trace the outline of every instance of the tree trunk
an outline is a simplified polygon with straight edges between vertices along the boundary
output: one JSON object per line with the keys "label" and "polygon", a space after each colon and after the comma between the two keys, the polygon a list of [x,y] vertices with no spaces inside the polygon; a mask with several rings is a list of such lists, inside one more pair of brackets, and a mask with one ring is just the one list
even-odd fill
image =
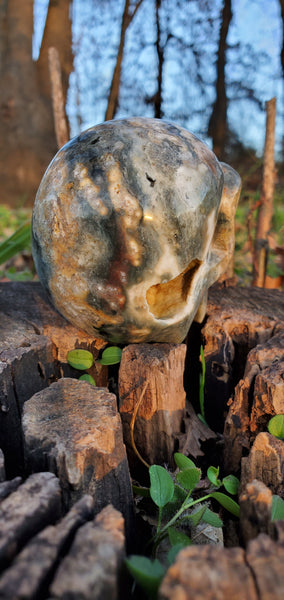
{"label": "tree trunk", "polygon": [[143,0],[139,0],[136,4],[132,13],[129,12],[130,4],[130,0],[125,0],[125,4],[122,18],[120,38],[116,61],[115,65],[108,99],[108,103],[105,115],[105,120],[110,120],[114,118],[117,111],[119,100],[119,94],[121,74],[123,56],[125,41],[126,32],[137,11]]}
{"label": "tree trunk", "polygon": [[[50,3],[43,42],[41,55],[36,64],[32,59],[33,11],[33,0],[28,0],[20,3],[16,0],[0,0],[0,28],[2,59],[0,66],[1,85],[0,90],[0,158],[1,202],[14,205],[24,201],[31,204],[44,171],[57,150],[53,119],[51,95],[47,61],[44,57],[47,52],[47,46],[52,43],[58,48],[64,73],[66,95],[68,80],[72,65],[72,59],[66,60],[65,55],[71,52],[70,42],[71,38],[71,21],[67,18],[70,0],[60,0]],[[62,52],[66,44],[69,48]]]}
{"label": "tree trunk", "polygon": [[157,33],[156,46],[158,61],[157,91],[155,95],[154,100],[155,118],[161,119],[163,115],[162,107],[162,87],[163,75],[164,53],[164,49],[161,43],[161,39],[160,18],[159,13],[161,6],[161,0],[156,0],[155,12],[156,14],[156,29]]}
{"label": "tree trunk", "polygon": [[260,202],[261,202],[258,214],[254,252],[253,266],[254,270],[253,285],[257,287],[264,287],[265,283],[266,269],[269,248],[268,243],[268,236],[271,225],[273,213],[273,199],[275,183],[275,170],[274,155],[275,133],[276,103],[276,97],[266,103],[267,118],[266,123],[266,132],[264,154],[264,162],[263,169],[262,186]]}
{"label": "tree trunk", "polygon": [[230,23],[233,15],[232,14],[231,0],[224,0],[221,22],[219,39],[219,43],[217,55],[217,68],[216,91],[216,97],[213,108],[208,127],[208,134],[212,137],[213,145],[213,150],[219,159],[224,156],[226,140],[228,131],[227,116],[227,103],[226,88],[225,73],[226,59],[227,39]]}

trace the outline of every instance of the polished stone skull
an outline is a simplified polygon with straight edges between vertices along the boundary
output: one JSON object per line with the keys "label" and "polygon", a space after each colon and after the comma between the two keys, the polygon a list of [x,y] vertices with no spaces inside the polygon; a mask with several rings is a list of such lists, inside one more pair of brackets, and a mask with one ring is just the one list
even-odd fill
{"label": "polished stone skull", "polygon": [[124,343],[148,341],[179,343],[184,339],[193,320],[201,321],[205,316],[208,287],[225,271],[234,251],[234,216],[240,190],[240,178],[232,168],[220,162],[207,146],[191,133],[176,125],[155,119],[133,118],[106,122],[90,129],[70,141],[58,152],[44,175],[35,200],[32,225],[32,243],[34,260],[40,280],[50,294],[56,309],[73,324],[89,333],[115,343]]}

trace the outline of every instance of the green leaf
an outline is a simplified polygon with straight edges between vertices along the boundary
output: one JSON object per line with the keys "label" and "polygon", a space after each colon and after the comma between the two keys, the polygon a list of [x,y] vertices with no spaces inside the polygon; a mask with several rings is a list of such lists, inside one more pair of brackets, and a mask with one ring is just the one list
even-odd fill
{"label": "green leaf", "polygon": [[202,516],[201,520],[207,523],[213,527],[217,527],[218,528],[223,526],[223,523],[218,514],[212,511],[207,507],[206,508],[203,515]]}
{"label": "green leaf", "polygon": [[195,463],[190,459],[186,456],[181,453],[176,452],[175,454],[174,452],[174,459],[177,466],[180,470],[183,470],[189,468],[196,468]]}
{"label": "green leaf", "polygon": [[200,356],[202,367],[202,372],[200,375],[199,399],[200,406],[200,410],[201,414],[204,424],[206,424],[205,418],[204,405],[204,396],[205,378],[206,370],[204,352],[203,346],[201,344],[200,351]]}
{"label": "green leaf", "polygon": [[67,361],[69,365],[76,369],[81,370],[86,370],[90,368],[93,364],[94,361],[92,353],[86,350],[82,349],[76,349],[69,351],[67,354]]}
{"label": "green leaf", "polygon": [[206,426],[208,427],[208,425],[204,417],[199,413],[197,413],[197,416],[202,423]]}
{"label": "green leaf", "polygon": [[31,224],[32,223],[28,222],[23,224],[20,228],[9,237],[0,244],[0,264],[2,264],[21,251],[29,247],[31,238]]}
{"label": "green leaf", "polygon": [[103,365],[111,365],[118,364],[121,360],[121,356],[122,352],[121,348],[120,348],[116,346],[112,346],[107,348],[103,351],[101,359],[98,362]]}
{"label": "green leaf", "polygon": [[214,486],[219,487],[220,487],[222,482],[220,481],[222,480],[218,479],[219,471],[219,467],[215,468],[214,466],[210,466],[207,470],[207,476],[209,480]]}
{"label": "green leaf", "polygon": [[230,512],[237,517],[241,516],[240,515],[240,508],[238,504],[231,498],[224,494],[220,492],[213,492],[209,495],[214,498],[225,508]]}
{"label": "green leaf", "polygon": [[164,566],[156,559],[152,561],[149,558],[137,555],[131,555],[125,562],[129,571],[133,577],[141,586],[146,592],[151,600],[156,598],[156,595],[162,579],[166,570]]}
{"label": "green leaf", "polygon": [[268,429],[269,433],[280,439],[284,439],[284,414],[278,414],[280,415],[276,415],[269,420],[268,425]]}
{"label": "green leaf", "polygon": [[225,477],[224,477],[222,481],[222,483],[228,493],[235,495],[238,493],[239,485],[240,487],[240,482],[238,478],[233,475],[229,475]]}
{"label": "green leaf", "polygon": [[149,468],[150,482],[151,482],[150,489],[150,494],[153,501],[156,505],[160,508],[164,507],[167,503],[171,501],[174,493],[174,484],[172,478],[167,470],[163,467],[159,465],[153,465]]}
{"label": "green leaf", "polygon": [[171,565],[173,564],[178,553],[185,547],[183,543],[178,543],[174,545],[173,545],[169,551],[167,555],[168,564]]}
{"label": "green leaf", "polygon": [[84,374],[79,377],[79,380],[84,381],[86,381],[94,386],[96,386],[96,383],[92,376],[88,374]]}
{"label": "green leaf", "polygon": [[206,510],[206,505],[202,506],[197,510],[196,510],[190,514],[183,517],[182,520],[187,519],[189,519],[192,523],[196,527],[201,520]]}
{"label": "green leaf", "polygon": [[190,491],[194,489],[199,481],[201,476],[201,470],[195,467],[193,468],[188,468],[183,470],[178,473],[176,477],[178,482],[187,490]]}
{"label": "green leaf", "polygon": [[133,493],[142,497],[150,497],[150,489],[145,487],[137,486],[133,484],[132,483],[132,487]]}
{"label": "green leaf", "polygon": [[272,498],[271,519],[271,521],[284,520],[284,501],[281,497],[277,495],[273,495]]}
{"label": "green leaf", "polygon": [[183,532],[172,527],[171,526],[168,530],[169,539],[172,546],[174,546],[178,544],[182,544],[184,547],[191,544],[191,541],[189,537]]}

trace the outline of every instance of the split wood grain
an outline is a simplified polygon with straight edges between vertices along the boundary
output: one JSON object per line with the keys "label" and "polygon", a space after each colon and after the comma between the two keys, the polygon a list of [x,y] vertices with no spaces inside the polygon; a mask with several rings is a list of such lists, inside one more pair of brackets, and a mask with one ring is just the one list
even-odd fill
{"label": "split wood grain", "polygon": [[241,491],[249,483],[256,479],[261,481],[271,490],[273,494],[277,494],[284,498],[284,446],[283,442],[267,432],[260,432],[257,436],[253,444],[248,457],[243,457],[241,465]]}
{"label": "split wood grain", "polygon": [[62,489],[64,506],[67,510],[84,494],[91,494],[95,500],[95,510],[98,511],[110,502],[125,515],[127,526],[132,522],[133,502],[132,491],[125,448],[123,442],[121,421],[117,409],[116,396],[105,389],[93,386],[86,382],[68,378],[63,378],[35,395],[25,403],[23,413],[23,422],[25,461],[27,472],[48,470],[58,475]]}
{"label": "split wood grain", "polygon": [[28,540],[44,527],[55,522],[61,515],[61,495],[59,481],[52,473],[38,473],[32,475],[0,504],[0,569],[6,567],[20,549],[26,544]]}
{"label": "split wood grain", "polygon": [[239,498],[240,510],[240,528],[243,542],[247,545],[249,541],[257,537],[261,533],[269,534],[271,529],[272,492],[263,482],[255,479],[250,483],[246,484],[245,488]]}
{"label": "split wood grain", "polygon": [[206,364],[206,407],[210,424],[214,430],[223,431],[224,414],[227,410],[227,403],[232,396],[236,385],[244,376],[248,353],[259,344],[265,344],[277,334],[284,331],[284,293],[277,290],[264,290],[255,288],[224,287],[217,285],[209,289],[207,312],[207,317],[202,329],[202,334]]}
{"label": "split wood grain", "polygon": [[5,600],[37,600],[38,598],[45,597],[49,583],[53,576],[59,562],[68,550],[72,543],[76,532],[85,522],[93,519],[94,509],[93,497],[85,495],[78,501],[58,524],[45,527],[42,531],[33,537],[16,557],[11,566],[5,571],[0,579],[0,599]]}
{"label": "split wood grain", "polygon": [[61,600],[65,598],[72,600],[100,600],[104,598],[108,600],[116,600],[125,596],[119,595],[119,580],[122,564],[125,554],[124,522],[121,513],[108,504],[92,522],[88,522],[79,529],[72,544],[67,556],[61,563],[51,586],[50,591],[53,600]]}
{"label": "split wood grain", "polygon": [[185,344],[158,344],[131,344],[124,348],[119,371],[119,409],[122,421],[124,438],[132,471],[139,465],[131,444],[131,421],[134,410],[138,408],[134,425],[134,435],[135,445],[145,461],[150,464],[172,464],[176,438],[181,431],[183,419],[185,415],[185,393],[183,385],[183,378],[186,349]]}

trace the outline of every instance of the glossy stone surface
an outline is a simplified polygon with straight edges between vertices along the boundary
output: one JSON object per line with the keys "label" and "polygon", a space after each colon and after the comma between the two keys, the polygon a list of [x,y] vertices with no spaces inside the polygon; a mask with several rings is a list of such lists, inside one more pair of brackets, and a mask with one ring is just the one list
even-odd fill
{"label": "glossy stone surface", "polygon": [[55,306],[70,322],[96,337],[102,337],[112,342],[123,343],[148,341],[182,342],[194,318],[201,320],[205,315],[207,289],[225,270],[234,250],[234,216],[240,189],[240,178],[232,168],[219,162],[205,144],[181,127],[160,120],[139,118],[106,122],[90,129],[73,139],[58,152],[45,173],[36,197],[33,214],[32,235],[33,256],[41,282],[49,292]]}

